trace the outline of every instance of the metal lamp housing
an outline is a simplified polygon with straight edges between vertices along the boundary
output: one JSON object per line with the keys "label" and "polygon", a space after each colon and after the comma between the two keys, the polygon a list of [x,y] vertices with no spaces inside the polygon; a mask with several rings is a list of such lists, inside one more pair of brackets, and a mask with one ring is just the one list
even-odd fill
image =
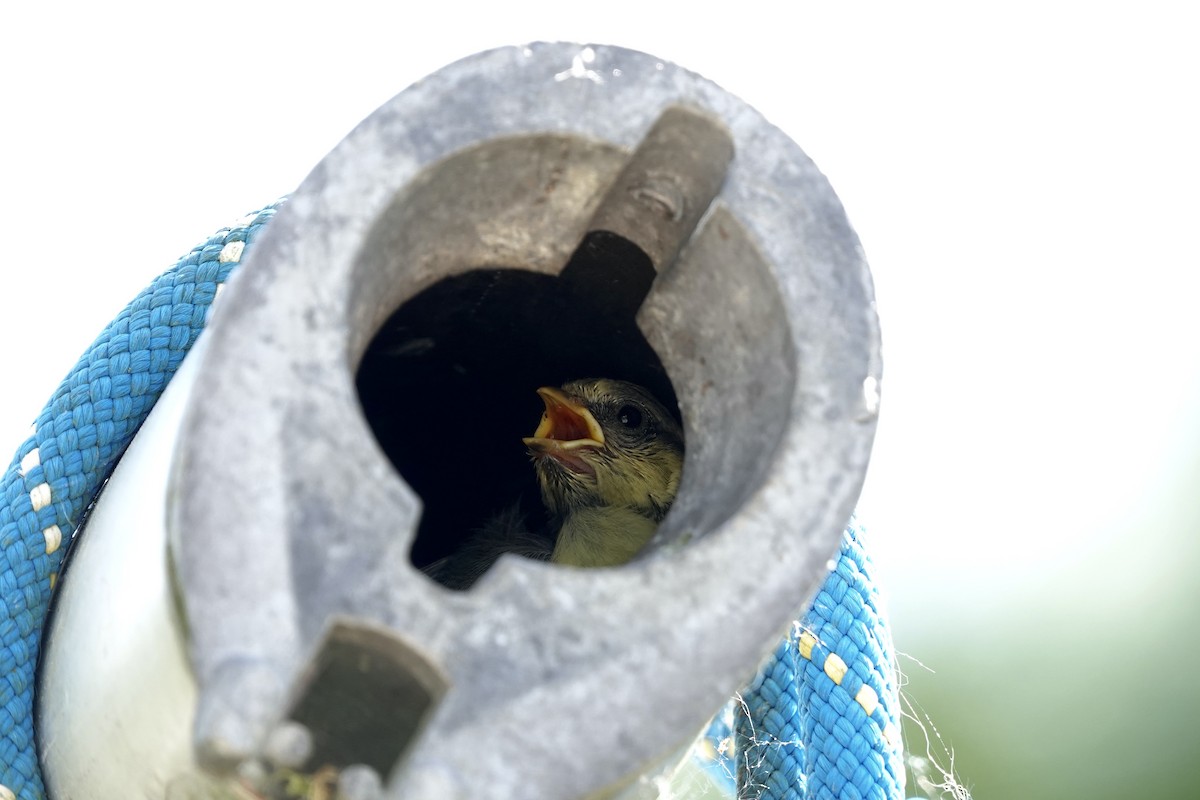
{"label": "metal lamp housing", "polygon": [[[487,51],[452,64],[402,92],[366,119],[316,167],[262,235],[220,299],[199,354],[163,505],[168,522],[160,564],[170,563],[186,637],[187,692],[153,724],[185,726],[193,739],[184,763],[158,766],[146,786],[174,771],[232,772],[259,757],[286,720],[302,723],[322,757],[370,766],[391,798],[567,798],[653,790],[634,777],[680,748],[745,681],[820,583],[861,487],[875,430],[881,362],[871,279],[857,239],[827,181],[796,144],[747,105],[704,78],[643,53],[602,45],[538,44]],[[688,142],[653,154],[638,196],[652,233],[678,215],[694,214],[690,229],[661,247],[638,233],[639,213],[621,222],[658,270],[634,319],[676,394],[688,445],[677,501],[646,551],[624,567],[580,570],[505,556],[468,592],[450,592],[422,575],[409,558],[422,514],[422,500],[385,454],[363,410],[355,380],[373,338],[395,311],[441,282],[484,270],[515,269],[553,281],[579,247],[649,130],[673,107],[713,120],[727,132],[733,151],[709,202],[695,209],[666,162]],[[85,786],[100,757],[60,752],[55,731],[76,722],[45,703],[73,679],[57,672],[42,677],[42,752],[53,787]],[[118,708],[77,747],[125,748]],[[74,638],[61,607],[48,642],[50,663]],[[62,608],[90,570],[82,551],[63,590]],[[447,305],[445,329],[472,323],[472,305]],[[160,646],[182,655],[183,637],[159,637]],[[113,533],[88,529],[98,552]],[[654,184],[654,158],[664,158],[664,184]]]}

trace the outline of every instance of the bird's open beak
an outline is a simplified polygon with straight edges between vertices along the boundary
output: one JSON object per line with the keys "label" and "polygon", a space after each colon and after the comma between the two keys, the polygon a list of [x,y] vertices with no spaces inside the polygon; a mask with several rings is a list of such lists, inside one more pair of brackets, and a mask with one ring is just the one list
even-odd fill
{"label": "bird's open beak", "polygon": [[550,456],[573,472],[595,475],[593,468],[582,458],[582,451],[604,447],[604,435],[602,429],[588,409],[574,401],[560,390],[550,387],[542,387],[537,390],[545,405],[545,412],[533,436],[524,438],[523,442],[534,456]]}

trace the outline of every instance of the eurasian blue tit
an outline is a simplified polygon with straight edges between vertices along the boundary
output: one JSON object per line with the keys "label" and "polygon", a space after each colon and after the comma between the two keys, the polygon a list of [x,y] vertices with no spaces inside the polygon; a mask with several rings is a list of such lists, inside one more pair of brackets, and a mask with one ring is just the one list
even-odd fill
{"label": "eurasian blue tit", "polygon": [[534,435],[523,440],[533,458],[543,501],[557,532],[551,560],[557,563],[588,567],[617,565],[629,561],[648,541],[671,506],[678,489],[683,459],[683,433],[669,412],[642,387],[618,380],[597,379],[568,382],[560,389],[545,387],[538,390],[546,410]]}
{"label": "eurasian blue tit", "polygon": [[682,430],[671,414],[646,390],[632,383],[608,379],[572,380],[560,388],[544,387],[537,390],[546,408],[534,435],[523,440],[533,461],[548,522],[544,529],[529,530],[517,505],[497,515],[472,536],[456,553],[428,567],[426,572],[447,586],[464,589],[474,583],[503,552],[513,552],[531,558],[584,567],[611,566],[626,563],[645,546],[673,503],[681,477],[684,448]]}

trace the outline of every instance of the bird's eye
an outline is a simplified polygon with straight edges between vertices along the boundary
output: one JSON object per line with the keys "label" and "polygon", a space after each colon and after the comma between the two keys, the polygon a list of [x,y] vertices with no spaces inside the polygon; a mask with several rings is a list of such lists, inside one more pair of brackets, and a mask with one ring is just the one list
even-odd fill
{"label": "bird's eye", "polygon": [[636,407],[632,405],[625,405],[620,408],[617,413],[617,420],[625,427],[631,429],[636,429],[641,426],[643,419],[642,412]]}

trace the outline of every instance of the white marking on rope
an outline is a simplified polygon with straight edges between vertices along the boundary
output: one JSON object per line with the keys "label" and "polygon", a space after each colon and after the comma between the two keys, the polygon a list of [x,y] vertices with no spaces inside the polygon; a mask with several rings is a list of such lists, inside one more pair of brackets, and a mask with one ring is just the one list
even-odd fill
{"label": "white marking on rope", "polygon": [[16,796],[13,791],[4,785],[0,785],[0,800],[16,800]]}
{"label": "white marking on rope", "polygon": [[816,636],[809,631],[805,630],[801,635],[799,642],[799,651],[803,658],[810,660],[812,659],[812,650],[818,643]]}
{"label": "white marking on rope", "polygon": [[48,483],[43,482],[32,489],[30,495],[33,511],[37,512],[49,505],[51,501],[51,489]]}
{"label": "white marking on rope", "polygon": [[48,555],[53,553],[61,546],[62,538],[62,533],[60,528],[56,524],[42,530],[46,541],[46,552]]}
{"label": "white marking on rope", "polygon": [[871,716],[879,705],[879,699],[877,694],[873,688],[866,684],[863,684],[856,696],[855,699],[869,717]]}
{"label": "white marking on rope", "polygon": [[22,458],[19,467],[19,474],[23,477],[29,473],[34,468],[40,465],[40,452],[38,448],[35,448]]}
{"label": "white marking on rope", "polygon": [[833,680],[835,684],[840,685],[848,670],[846,663],[836,654],[830,653],[827,657],[825,662],[824,669],[825,674]]}
{"label": "white marking on rope", "polygon": [[233,241],[224,245],[218,257],[219,263],[235,263],[239,262],[244,249],[245,243],[241,241]]}
{"label": "white marking on rope", "polygon": [[892,748],[898,748],[901,744],[900,734],[894,724],[889,723],[882,729],[882,734],[885,740]]}
{"label": "white marking on rope", "polygon": [[229,227],[231,229],[246,227],[250,226],[258,216],[258,211],[239,218],[234,221]]}

